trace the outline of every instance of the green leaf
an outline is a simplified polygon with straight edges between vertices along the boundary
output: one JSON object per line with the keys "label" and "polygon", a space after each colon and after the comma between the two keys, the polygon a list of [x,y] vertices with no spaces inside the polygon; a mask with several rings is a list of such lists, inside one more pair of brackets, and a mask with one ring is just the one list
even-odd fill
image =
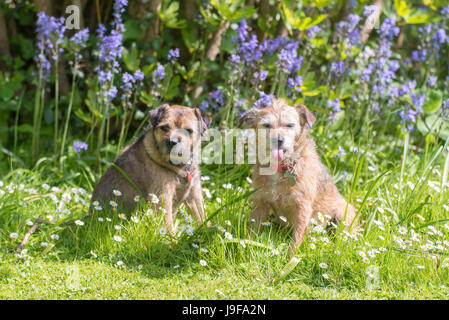
{"label": "green leaf", "polygon": [[140,64],[141,60],[138,58],[139,54],[137,46],[135,42],[131,45],[131,50],[126,49],[128,48],[123,47],[122,52],[123,60],[128,70],[132,71],[133,73],[139,69]]}
{"label": "green leaf", "polygon": [[165,1],[164,0],[163,5],[163,6],[159,12],[159,16],[161,20],[167,27],[175,29],[181,29],[185,27],[187,22],[183,19],[178,20],[179,8],[179,2],[175,1],[173,1],[167,5]]}
{"label": "green leaf", "polygon": [[136,40],[140,38],[142,34],[142,32],[141,23],[137,20],[128,20],[125,24],[125,31],[123,34],[123,41],[130,40]]}
{"label": "green leaf", "polygon": [[449,122],[443,119],[439,113],[435,113],[428,116],[423,119],[418,119],[417,123],[417,127],[420,132],[424,135],[432,134],[437,135],[441,138],[445,140],[449,137]]}
{"label": "green leaf", "polygon": [[306,17],[300,25],[299,28],[300,31],[306,30],[318,24],[328,17],[328,15],[327,14],[323,14],[321,15],[320,15],[316,18],[312,20],[312,18],[308,17]]}
{"label": "green leaf", "polygon": [[395,0],[394,2],[394,6],[397,14],[405,19],[409,16],[410,12],[410,8],[407,6],[407,2],[404,0]]}
{"label": "green leaf", "polygon": [[274,280],[274,284],[275,283],[283,279],[291,273],[299,263],[302,260],[298,257],[293,256],[291,259],[280,272],[278,277]]}
{"label": "green leaf", "polygon": [[413,14],[409,16],[405,19],[408,24],[421,24],[429,22],[431,15],[425,11],[423,10],[416,10]]}
{"label": "green leaf", "polygon": [[0,99],[7,101],[11,100],[14,96],[15,92],[19,89],[20,89],[21,85],[19,82],[15,81],[10,81],[0,86]]}
{"label": "green leaf", "polygon": [[443,95],[441,91],[437,90],[429,90],[428,94],[426,95],[425,102],[423,108],[424,113],[426,114],[430,114],[438,111],[440,108],[442,104],[443,99]]}

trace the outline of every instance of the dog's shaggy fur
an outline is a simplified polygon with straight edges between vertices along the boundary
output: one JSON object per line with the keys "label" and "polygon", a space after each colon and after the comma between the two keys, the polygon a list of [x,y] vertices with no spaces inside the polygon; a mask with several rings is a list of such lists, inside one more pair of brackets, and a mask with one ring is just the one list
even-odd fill
{"label": "dog's shaggy fur", "polygon": [[[93,191],[92,202],[98,201],[102,206],[109,206],[109,200],[114,199],[125,210],[132,210],[135,206],[134,197],[140,195],[151,201],[150,195],[154,194],[158,196],[165,210],[165,220],[168,230],[173,234],[173,212],[176,212],[181,203],[185,202],[198,221],[203,222],[206,217],[204,212],[199,163],[197,159],[197,145],[201,140],[201,136],[207,128],[211,119],[198,109],[175,105],[173,106],[164,105],[150,112],[150,124],[136,141],[125,148],[115,162],[103,175]],[[181,151],[185,151],[188,156],[187,162],[177,157],[177,152],[172,152],[174,147]],[[119,197],[115,197],[112,190],[118,190],[123,194]],[[132,184],[115,166],[119,167],[133,182]]]}
{"label": "dog's shaggy fur", "polygon": [[280,165],[288,165],[289,171],[297,177],[288,179],[283,171],[278,169],[270,175],[261,175],[261,169],[267,169],[267,165],[258,162],[252,170],[253,184],[255,189],[261,188],[253,194],[254,208],[251,217],[259,223],[264,222],[272,209],[277,217],[284,215],[293,226],[293,240],[290,246],[290,253],[294,253],[301,244],[311,218],[320,213],[331,216],[337,223],[346,220],[347,227],[351,224],[355,216],[355,209],[340,194],[326,168],[321,162],[316,150],[316,144],[308,134],[307,126],[312,126],[315,121],[315,117],[303,104],[296,107],[288,106],[284,99],[273,99],[272,104],[262,110],[253,109],[247,112],[241,121],[251,128],[268,130],[258,130],[256,135],[258,147],[262,137],[269,141],[270,150],[277,149],[274,154],[280,156]]}

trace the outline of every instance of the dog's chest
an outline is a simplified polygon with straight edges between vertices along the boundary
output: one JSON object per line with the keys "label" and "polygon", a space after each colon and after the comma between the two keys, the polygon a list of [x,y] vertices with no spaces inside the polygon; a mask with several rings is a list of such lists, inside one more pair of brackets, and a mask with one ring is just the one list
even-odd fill
{"label": "dog's chest", "polygon": [[182,181],[176,181],[178,182],[175,189],[175,196],[174,194],[175,201],[184,201],[188,196],[189,195],[192,188],[192,182],[186,181],[184,181],[186,179],[181,179]]}

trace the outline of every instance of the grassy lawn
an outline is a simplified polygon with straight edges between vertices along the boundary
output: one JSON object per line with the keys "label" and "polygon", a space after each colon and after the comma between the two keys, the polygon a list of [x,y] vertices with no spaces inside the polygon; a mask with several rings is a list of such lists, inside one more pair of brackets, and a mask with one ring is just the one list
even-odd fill
{"label": "grassy lawn", "polygon": [[[447,299],[449,272],[447,254],[449,234],[447,188],[441,189],[441,174],[446,156],[439,148],[430,146],[427,156],[418,157],[410,149],[406,150],[408,160],[403,171],[400,166],[392,167],[390,162],[370,152],[356,152],[346,155],[346,164],[354,162],[354,174],[344,173],[342,161],[333,172],[339,187],[347,198],[351,197],[359,210],[360,224],[349,232],[340,229],[327,231],[319,224],[327,218],[312,223],[305,241],[293,260],[286,255],[291,236],[290,225],[278,225],[268,221],[262,233],[256,233],[249,227],[251,181],[248,177],[248,166],[205,166],[203,170],[203,184],[210,227],[197,225],[183,208],[177,213],[177,239],[166,234],[158,208],[160,203],[149,205],[141,202],[133,215],[123,216],[117,208],[104,208],[87,217],[90,193],[76,184],[89,188],[89,175],[83,172],[63,181],[47,167],[33,171],[13,170],[2,182],[0,201],[1,246],[0,257],[0,298],[5,299],[300,299]],[[39,216],[48,223],[41,224],[21,253],[14,254],[16,247]]]}

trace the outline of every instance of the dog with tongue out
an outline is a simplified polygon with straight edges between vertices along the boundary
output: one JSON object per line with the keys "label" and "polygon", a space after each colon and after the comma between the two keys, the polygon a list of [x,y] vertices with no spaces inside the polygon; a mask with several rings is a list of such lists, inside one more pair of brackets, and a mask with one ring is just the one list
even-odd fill
{"label": "dog with tongue out", "polygon": [[315,143],[308,133],[308,128],[312,127],[316,119],[314,115],[302,104],[295,107],[289,106],[284,99],[273,99],[271,104],[263,109],[251,109],[242,116],[241,123],[250,128],[256,129],[257,155],[265,154],[265,157],[258,157],[256,165],[252,169],[253,186],[256,191],[252,196],[254,206],[251,216],[258,224],[260,229],[270,214],[278,218],[283,215],[293,227],[293,239],[290,246],[290,254],[294,253],[300,246],[312,217],[317,218],[319,212],[330,217],[335,223],[344,223],[346,229],[352,226],[355,215],[355,208],[341,196],[325,166],[323,165],[317,152]]}

